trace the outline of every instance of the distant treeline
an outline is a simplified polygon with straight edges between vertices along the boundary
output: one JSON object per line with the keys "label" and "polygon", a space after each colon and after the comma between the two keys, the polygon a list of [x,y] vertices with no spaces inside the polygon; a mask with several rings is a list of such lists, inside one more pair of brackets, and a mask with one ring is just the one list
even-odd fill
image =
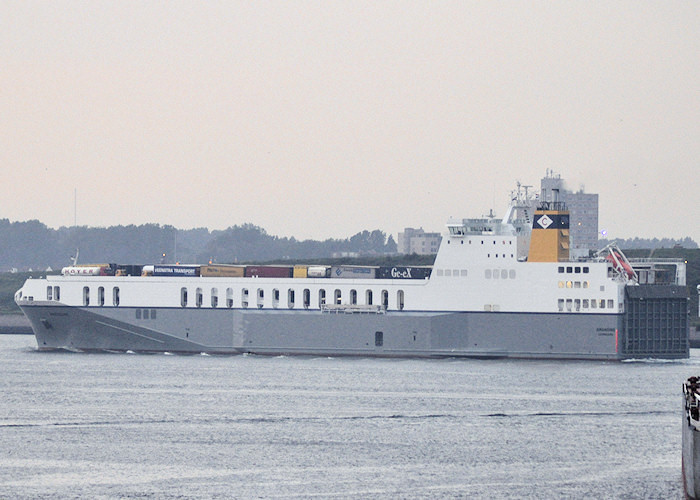
{"label": "distant treeline", "polygon": [[[264,229],[252,224],[246,224],[212,232],[204,227],[186,230],[155,224],[116,226],[105,228],[81,226],[52,229],[38,221],[14,222],[0,218],[0,272],[15,269],[19,271],[57,269],[70,264],[72,258],[79,249],[79,263],[94,263],[147,264],[160,262],[205,263],[211,261],[222,263],[268,262],[278,260],[298,261],[329,258],[339,255],[382,256],[396,253],[397,246],[393,238],[380,230],[362,231],[346,239],[306,240],[269,235]],[[691,238],[677,239],[651,239],[635,238],[615,241],[623,249],[699,248]],[[600,248],[607,244],[608,240],[600,240]]]}
{"label": "distant treeline", "polygon": [[689,237],[681,239],[665,238],[660,239],[656,238],[651,239],[647,238],[636,238],[608,240],[604,239],[599,240],[599,247],[602,248],[612,241],[615,241],[618,246],[622,249],[647,249],[651,250],[665,248],[685,248],[689,249],[698,248],[698,244]]}
{"label": "distant treeline", "polygon": [[79,263],[101,263],[144,264],[161,262],[205,263],[211,261],[222,263],[323,258],[335,255],[382,255],[396,253],[397,247],[393,237],[379,230],[363,231],[345,239],[328,239],[324,241],[306,240],[269,235],[263,228],[249,224],[213,231],[203,228],[184,230],[167,225],[150,224],[96,228],[83,226],[52,229],[37,221],[15,222],[0,218],[0,271],[58,269],[69,264],[79,249]]}

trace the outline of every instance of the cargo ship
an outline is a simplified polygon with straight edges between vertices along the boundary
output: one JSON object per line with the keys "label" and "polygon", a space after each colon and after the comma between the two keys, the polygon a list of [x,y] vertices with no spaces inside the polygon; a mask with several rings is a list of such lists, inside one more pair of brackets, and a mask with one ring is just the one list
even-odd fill
{"label": "cargo ship", "polygon": [[543,202],[519,188],[513,195],[503,218],[450,219],[432,267],[401,266],[169,265],[122,266],[114,264],[66,267],[61,274],[27,280],[14,298],[31,323],[40,351],[53,349],[201,353],[252,353],[266,355],[293,355],[409,357],[543,358],[617,360],[632,358],[688,358],[688,303],[684,261],[631,263],[618,248],[609,247],[587,259],[569,259],[569,215],[564,202]]}
{"label": "cargo ship", "polygon": [[688,378],[683,385],[683,411],[682,434],[682,471],[683,485],[686,498],[693,499],[700,499],[700,378],[694,376]]}

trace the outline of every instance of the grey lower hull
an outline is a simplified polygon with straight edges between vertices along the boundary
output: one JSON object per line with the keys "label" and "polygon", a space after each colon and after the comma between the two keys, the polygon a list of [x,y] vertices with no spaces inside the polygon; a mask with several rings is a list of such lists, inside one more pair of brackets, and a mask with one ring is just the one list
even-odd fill
{"label": "grey lower hull", "polygon": [[[269,355],[295,354],[335,356],[428,357],[496,357],[586,359],[621,359],[628,356],[620,352],[623,314],[566,314],[450,312],[388,312],[384,314],[332,313],[316,311],[169,308],[157,309],[140,310],[137,317],[137,309],[97,307],[80,308],[35,303],[22,308],[30,321],[40,349],[103,350],[161,352],[253,353]],[[687,357],[687,345],[684,353],[648,353],[649,356],[674,358]]]}

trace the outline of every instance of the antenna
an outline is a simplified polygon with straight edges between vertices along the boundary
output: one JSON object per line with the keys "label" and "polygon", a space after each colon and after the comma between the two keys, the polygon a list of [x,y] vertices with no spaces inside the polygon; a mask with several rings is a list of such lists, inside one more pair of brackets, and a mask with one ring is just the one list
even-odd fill
{"label": "antenna", "polygon": [[77,188],[74,188],[74,227],[77,226]]}

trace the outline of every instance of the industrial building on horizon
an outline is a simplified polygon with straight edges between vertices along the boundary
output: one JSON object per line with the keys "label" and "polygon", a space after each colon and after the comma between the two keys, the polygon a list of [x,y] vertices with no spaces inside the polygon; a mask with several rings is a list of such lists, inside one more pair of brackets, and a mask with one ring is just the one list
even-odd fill
{"label": "industrial building on horizon", "polygon": [[[566,189],[565,183],[560,174],[555,174],[553,170],[547,168],[546,175],[541,180],[539,200],[550,202],[564,202],[569,210],[570,254],[571,258],[588,257],[591,251],[598,251],[598,194],[585,193],[582,187],[576,192]],[[437,253],[442,237],[441,233],[433,232],[425,232],[422,228],[416,229],[408,227],[398,234],[398,253],[424,255]]]}
{"label": "industrial building on horizon", "polygon": [[425,232],[422,227],[417,229],[406,227],[404,231],[398,233],[398,241],[397,245],[399,253],[406,254],[413,254],[424,255],[437,254],[440,243],[442,239],[442,235],[438,232]]}

